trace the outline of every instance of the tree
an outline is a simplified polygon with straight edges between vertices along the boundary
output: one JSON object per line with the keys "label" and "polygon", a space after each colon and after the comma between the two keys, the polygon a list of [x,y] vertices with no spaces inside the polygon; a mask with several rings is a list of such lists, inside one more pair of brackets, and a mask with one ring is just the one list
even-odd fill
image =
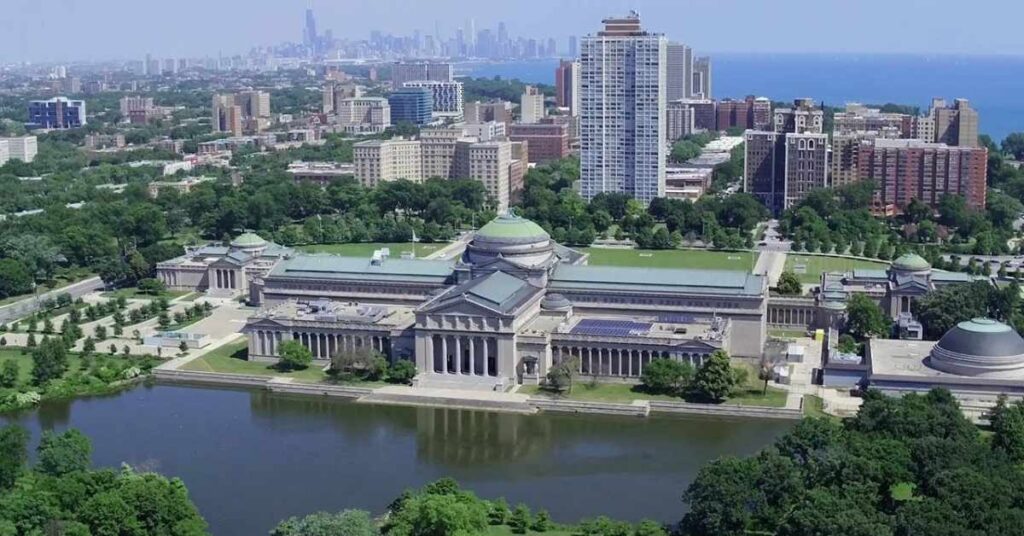
{"label": "tree", "polygon": [[1011,156],[1018,161],[1024,161],[1024,133],[1017,132],[1009,134],[1002,142],[1001,147],[1003,152]]}
{"label": "tree", "polygon": [[32,352],[33,365],[32,374],[34,385],[42,386],[54,379],[60,378],[65,372],[67,368],[67,355],[65,345],[56,339],[45,339]]}
{"label": "tree", "polygon": [[27,448],[29,437],[28,432],[19,425],[8,425],[0,430],[0,491],[10,489],[17,478],[22,472],[28,460]]}
{"label": "tree", "polygon": [[4,259],[0,259],[0,297],[4,298],[28,293],[32,291],[34,281],[32,275],[22,263],[14,259],[8,258]]}
{"label": "tree", "polygon": [[799,279],[795,273],[787,270],[781,274],[776,287],[779,293],[783,295],[803,295],[803,288]]}
{"label": "tree", "polygon": [[502,496],[496,500],[491,502],[489,506],[488,520],[491,525],[504,525],[508,523],[511,518],[512,513],[506,500]]}
{"label": "tree", "polygon": [[70,429],[61,434],[57,434],[51,431],[44,432],[37,450],[38,456],[36,469],[42,473],[57,477],[74,472],[87,470],[91,465],[92,446],[88,438],[76,429]]}
{"label": "tree", "polygon": [[444,479],[426,486],[420,492],[405,494],[393,503],[388,520],[382,531],[390,536],[443,536],[461,534],[484,534],[488,525],[489,506],[470,492],[461,490],[456,482],[450,479]]}
{"label": "tree", "polygon": [[516,506],[512,514],[509,525],[513,533],[520,534],[525,534],[529,528],[531,523],[531,516],[529,508],[521,503]]}
{"label": "tree", "polygon": [[28,338],[27,336],[26,346],[29,348],[33,348],[37,346],[37,342],[34,333],[29,333]]}
{"label": "tree", "polygon": [[414,363],[405,359],[400,359],[393,364],[388,371],[387,378],[389,382],[405,384],[411,384],[413,379],[418,372]]}
{"label": "tree", "polygon": [[84,356],[88,356],[95,352],[96,347],[94,339],[90,336],[84,340],[83,345],[83,349],[82,351]]}
{"label": "tree", "polygon": [[189,349],[188,345],[186,341],[182,340],[179,345],[179,351],[183,354],[187,353]]}
{"label": "tree", "polygon": [[270,532],[271,536],[376,536],[380,533],[369,513],[361,510],[345,510],[338,513],[318,512],[301,518],[293,517],[281,522]]}
{"label": "tree", "polygon": [[758,370],[758,379],[764,381],[762,395],[766,395],[769,382],[774,378],[774,372],[770,363],[766,361],[761,363],[761,365]]}
{"label": "tree", "polygon": [[579,363],[578,358],[572,357],[564,357],[561,362],[553,365],[546,376],[547,384],[549,387],[557,392],[566,392],[571,393],[575,377],[577,376],[579,368]]}
{"label": "tree", "polygon": [[530,528],[534,531],[543,533],[553,529],[554,525],[547,510],[539,510]]}
{"label": "tree", "polygon": [[97,341],[104,341],[107,337],[107,329],[104,325],[99,325],[94,328],[94,335]]}
{"label": "tree", "polygon": [[656,359],[645,365],[641,377],[641,383],[650,393],[660,393],[676,395],[681,394],[693,379],[694,373],[693,365],[672,359]]}
{"label": "tree", "polygon": [[1006,394],[998,396],[997,404],[991,411],[989,417],[991,427],[993,432],[992,443],[993,448],[1004,451],[1014,460],[1018,462],[1024,461],[1024,404],[1019,400],[1012,404],[1008,403]]}
{"label": "tree", "polygon": [[889,335],[891,330],[891,322],[878,304],[864,293],[853,293],[849,299],[847,305],[847,316],[846,329],[853,335],[862,340],[874,336],[884,337]]}
{"label": "tree", "polygon": [[20,368],[18,362],[13,359],[7,359],[0,368],[0,387],[9,389],[13,388],[17,385],[20,372]]}
{"label": "tree", "polygon": [[307,368],[312,362],[312,354],[310,350],[297,341],[293,340],[283,341],[279,349],[280,359],[278,366],[283,370],[301,370]]}
{"label": "tree", "polygon": [[724,351],[716,350],[698,369],[692,383],[692,392],[699,399],[718,402],[724,400],[735,386],[735,377],[731,368],[729,357]]}
{"label": "tree", "polygon": [[166,289],[164,283],[158,279],[152,278],[147,278],[145,279],[141,279],[138,283],[138,290],[140,293],[155,296],[161,295]]}

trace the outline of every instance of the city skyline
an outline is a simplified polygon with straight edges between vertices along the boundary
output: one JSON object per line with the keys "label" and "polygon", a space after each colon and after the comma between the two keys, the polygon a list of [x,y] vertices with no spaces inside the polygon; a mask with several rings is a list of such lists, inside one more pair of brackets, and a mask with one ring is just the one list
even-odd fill
{"label": "city skyline", "polygon": [[[412,35],[417,29],[425,35],[451,36],[459,29],[472,25],[477,31],[506,23],[510,34],[539,39],[557,38],[560,53],[566,48],[569,36],[589,33],[598,20],[636,9],[646,20],[657,21],[650,29],[709,53],[767,52],[774,53],[815,52],[853,54],[901,53],[905,54],[1024,55],[1024,37],[1017,32],[1013,22],[1024,16],[1024,6],[1006,1],[988,10],[961,10],[952,18],[942,8],[945,2],[918,2],[884,3],[880,0],[865,0],[853,11],[803,0],[785,0],[768,5],[745,0],[697,1],[684,6],[667,0],[563,0],[556,2],[525,0],[514,7],[484,7],[461,0],[440,0],[426,4],[408,0],[360,1],[340,3],[317,0],[304,5],[259,0],[242,4],[240,0],[225,0],[214,4],[183,0],[171,11],[160,14],[158,26],[132,17],[137,7],[126,0],[10,0],[14,4],[0,23],[0,63],[120,59],[150,52],[163,56],[194,56],[241,53],[255,46],[269,46],[284,42],[302,43],[306,7],[314,8],[319,32],[331,31],[337,39],[365,40],[373,29],[396,35]],[[90,32],[88,39],[76,39],[74,45],[53,36],[75,36],[79,30],[106,28],[115,30]],[[762,28],[777,28],[780,24],[801,28],[801,32],[771,32],[772,40],[764,40]],[[845,28],[870,27],[872,32],[834,32],[839,16]],[[705,23],[730,13],[728,32],[720,25]],[[985,17],[996,8],[1001,17]],[[182,39],[181,28],[188,28],[187,39]],[[43,16],[56,11],[65,16]]]}

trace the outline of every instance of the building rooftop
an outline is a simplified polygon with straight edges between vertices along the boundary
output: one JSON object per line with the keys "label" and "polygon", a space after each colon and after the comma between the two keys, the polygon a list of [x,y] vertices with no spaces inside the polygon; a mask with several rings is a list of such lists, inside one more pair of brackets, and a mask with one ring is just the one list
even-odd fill
{"label": "building rooftop", "polygon": [[283,261],[272,270],[268,277],[281,277],[315,279],[416,281],[443,284],[452,274],[455,260],[416,260],[385,258],[378,263],[369,258],[316,254],[303,254]]}
{"label": "building rooftop", "polygon": [[518,239],[529,239],[536,238],[541,240],[545,240],[549,238],[547,232],[537,224],[530,220],[511,214],[503,214],[493,220],[485,225],[476,232],[476,236],[487,239],[501,239],[505,238]]}
{"label": "building rooftop", "polygon": [[650,292],[684,292],[698,294],[749,296],[757,296],[764,293],[764,277],[742,271],[674,269],[598,266],[576,266],[561,264],[556,269],[548,286],[557,291],[563,289],[573,289],[616,290]]}

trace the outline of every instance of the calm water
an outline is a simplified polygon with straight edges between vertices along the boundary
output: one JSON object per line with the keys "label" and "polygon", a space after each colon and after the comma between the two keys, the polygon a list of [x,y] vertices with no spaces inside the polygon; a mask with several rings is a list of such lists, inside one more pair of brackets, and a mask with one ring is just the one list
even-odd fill
{"label": "calm water", "polygon": [[[1024,57],[1004,56],[977,56],[969,57],[947,56],[783,54],[713,54],[713,91],[716,97],[742,97],[750,93],[780,101],[807,96],[837,107],[849,101],[876,104],[890,102],[913,105],[926,109],[933,96],[969,98],[980,114],[980,131],[1000,140],[1010,132],[1024,131],[1024,79]],[[516,78],[529,82],[553,84],[556,60],[460,66],[459,73],[477,76]]]}
{"label": "calm water", "polygon": [[602,513],[625,519],[651,518],[675,522],[684,512],[679,497],[702,464],[725,454],[750,455],[788,429],[789,424],[769,421],[723,421],[588,417],[543,415],[527,416],[445,409],[374,406],[240,390],[222,390],[163,385],[139,388],[114,397],[49,404],[13,419],[30,428],[36,441],[41,430],[77,427],[92,438],[96,464],[115,467],[124,462],[182,478],[215,535],[263,535],[281,518],[319,510],[368,509],[378,513],[406,487],[418,486],[443,476],[452,476],[485,497],[505,496],[511,501],[549,508],[557,521],[572,521]]}

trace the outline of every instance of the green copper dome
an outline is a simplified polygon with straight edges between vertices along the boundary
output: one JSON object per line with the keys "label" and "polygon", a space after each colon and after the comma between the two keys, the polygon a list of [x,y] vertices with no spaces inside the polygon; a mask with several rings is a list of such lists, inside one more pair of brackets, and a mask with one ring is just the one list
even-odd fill
{"label": "green copper dome", "polygon": [[546,240],[550,237],[542,227],[530,220],[511,214],[502,214],[477,231],[476,237],[491,241],[512,240],[518,241],[528,239]]}
{"label": "green copper dome", "polygon": [[892,265],[895,269],[905,271],[922,271],[931,269],[931,265],[922,256],[912,253],[907,253],[897,258]]}
{"label": "green copper dome", "polygon": [[245,232],[231,241],[230,246],[237,248],[254,248],[266,246],[268,244],[262,237],[250,232]]}

